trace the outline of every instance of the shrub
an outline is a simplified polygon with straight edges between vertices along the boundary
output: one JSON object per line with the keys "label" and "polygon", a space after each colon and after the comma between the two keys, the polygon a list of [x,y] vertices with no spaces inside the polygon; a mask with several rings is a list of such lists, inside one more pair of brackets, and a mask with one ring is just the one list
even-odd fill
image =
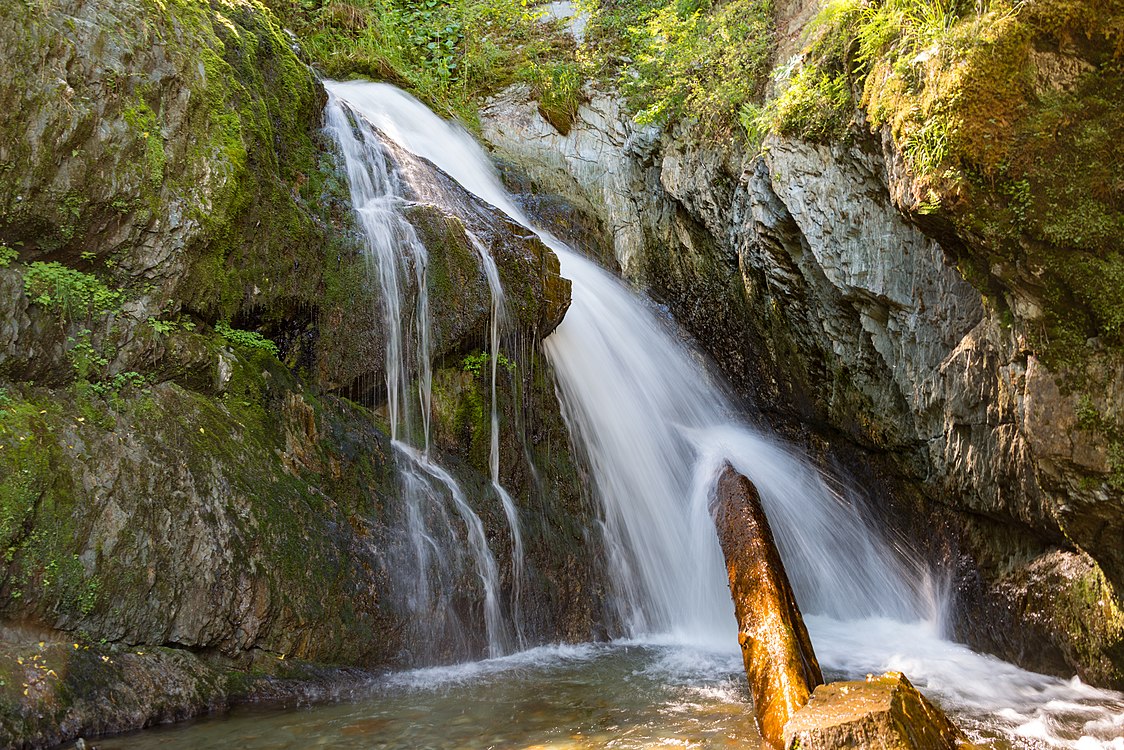
{"label": "shrub", "polygon": [[227,322],[221,321],[215,327],[216,332],[232,345],[250,350],[263,351],[275,356],[279,355],[279,349],[275,343],[257,332],[231,328]]}

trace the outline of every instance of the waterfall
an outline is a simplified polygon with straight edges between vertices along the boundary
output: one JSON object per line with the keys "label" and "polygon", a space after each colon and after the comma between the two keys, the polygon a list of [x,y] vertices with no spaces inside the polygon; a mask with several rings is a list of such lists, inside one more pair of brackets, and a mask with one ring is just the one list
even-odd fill
{"label": "waterfall", "polygon": [[[692,660],[700,658],[696,646],[736,653],[735,618],[709,507],[720,467],[726,459],[756,484],[822,665],[829,676],[859,677],[865,673],[897,669],[955,713],[961,722],[994,738],[996,728],[1020,746],[1124,749],[1119,738],[1124,725],[1121,695],[1070,681],[1034,674],[940,637],[941,595],[921,566],[900,555],[865,523],[855,504],[826,480],[798,451],[744,423],[718,383],[711,380],[701,358],[680,342],[666,316],[620,281],[534,225],[506,193],[485,153],[466,131],[437,117],[418,101],[390,85],[354,82],[329,87],[402,148],[435,164],[471,192],[536,233],[559,257],[563,274],[572,280],[572,304],[564,320],[542,345],[557,374],[557,389],[566,423],[590,461],[613,586],[610,595],[626,635],[636,639],[677,643]],[[500,318],[494,307],[490,344],[494,393]],[[498,478],[498,424],[493,411],[492,478]],[[417,543],[436,554],[441,542],[423,538]],[[516,534],[516,513],[504,506]]]}
{"label": "waterfall", "polygon": [[[382,319],[386,333],[385,371],[388,418],[404,511],[404,539],[398,554],[412,575],[397,575],[407,588],[403,602],[416,645],[457,638],[461,657],[470,655],[467,634],[453,611],[452,602],[463,566],[461,558],[466,550],[484,595],[482,606],[488,656],[501,656],[513,647],[502,606],[499,570],[480,521],[453,475],[436,463],[430,453],[430,420],[432,401],[431,323],[426,281],[427,251],[402,211],[406,204],[403,181],[417,189],[417,177],[395,169],[372,124],[339,98],[330,87],[325,123],[342,151],[357,222],[365,240],[366,256],[380,294]],[[495,265],[489,256],[484,264],[493,294],[492,359],[496,361],[503,300]],[[520,576],[522,551],[511,498],[498,483],[498,454],[493,459],[493,483],[504,504],[517,544]],[[495,409],[495,369],[493,365],[493,432],[499,429]],[[444,504],[450,503],[461,524],[455,527]],[[411,393],[413,380],[417,381],[416,404]],[[414,427],[416,410],[421,434]]]}
{"label": "waterfall", "polygon": [[437,165],[461,185],[533,231],[559,256],[563,275],[572,280],[572,304],[563,322],[544,342],[544,350],[556,372],[563,411],[572,432],[587,454],[603,511],[602,522],[613,582],[613,603],[630,637],[657,636],[693,642],[732,643],[735,625],[724,566],[709,512],[709,496],[724,459],[753,480],[761,494],[797,596],[806,611],[841,618],[881,615],[914,620],[925,614],[925,604],[902,564],[868,528],[853,506],[831,489],[816,470],[787,447],[745,425],[697,357],[680,343],[656,310],[617,279],[532,223],[507,194],[486,154],[467,132],[438,118],[421,103],[390,85],[355,82],[334,86],[348,101],[361,100],[366,115],[397,144]]}

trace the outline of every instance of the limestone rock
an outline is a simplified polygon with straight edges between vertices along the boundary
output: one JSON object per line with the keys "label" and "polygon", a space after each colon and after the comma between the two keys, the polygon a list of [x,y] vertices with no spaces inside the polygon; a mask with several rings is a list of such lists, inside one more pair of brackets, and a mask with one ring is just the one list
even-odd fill
{"label": "limestone rock", "polygon": [[834,750],[844,748],[864,748],[868,750],[965,750],[971,747],[962,733],[899,672],[890,672],[878,677],[870,677],[865,681],[839,682],[822,685],[816,689],[811,699],[784,727],[784,747],[788,750]]}
{"label": "limestone rock", "polygon": [[729,576],[729,582],[740,630],[739,641],[753,696],[754,708],[763,739],[775,748],[781,747],[783,730],[786,724],[807,701],[814,688],[823,683],[823,677],[756,489],[748,479],[726,464],[718,480],[713,513]]}

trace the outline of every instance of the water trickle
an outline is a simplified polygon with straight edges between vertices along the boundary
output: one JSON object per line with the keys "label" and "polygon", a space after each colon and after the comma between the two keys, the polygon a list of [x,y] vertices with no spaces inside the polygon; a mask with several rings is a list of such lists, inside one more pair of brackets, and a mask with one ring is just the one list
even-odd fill
{"label": "water trickle", "polygon": [[[456,480],[430,457],[430,420],[432,401],[431,323],[426,278],[428,253],[404,213],[403,181],[420,181],[418,175],[400,174],[365,114],[346,105],[328,83],[327,128],[340,146],[347,172],[355,214],[365,240],[366,256],[379,289],[386,340],[385,371],[388,417],[403,502],[405,538],[396,557],[407,564],[396,580],[401,581],[415,644],[429,642],[453,632],[461,640],[460,655],[469,656],[468,644],[451,606],[465,546],[484,595],[483,616],[489,657],[505,654],[513,646],[503,614],[498,569],[480,520]],[[493,338],[497,349],[499,320],[494,312],[504,304],[493,262],[488,282],[495,280]],[[443,505],[450,500],[463,530],[463,540]],[[411,396],[411,382],[417,381],[416,403]],[[498,463],[493,482],[498,487]]]}
{"label": "water trickle", "polygon": [[500,482],[500,430],[497,391],[497,379],[501,353],[500,348],[500,332],[506,325],[506,304],[498,268],[487,247],[470,231],[468,236],[480,257],[488,284],[491,298],[491,313],[489,337],[490,387],[490,442],[489,465],[491,484],[501,502],[510,531],[512,544],[512,579],[511,612],[519,648],[524,648],[527,644],[522,625],[521,603],[524,573],[524,549],[517,508],[514,500]]}

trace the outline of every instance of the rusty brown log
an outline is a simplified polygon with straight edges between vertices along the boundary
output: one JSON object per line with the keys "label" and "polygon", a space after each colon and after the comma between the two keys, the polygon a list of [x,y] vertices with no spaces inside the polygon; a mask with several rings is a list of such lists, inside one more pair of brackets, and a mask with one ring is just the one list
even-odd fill
{"label": "rusty brown log", "polygon": [[814,689],[823,682],[823,677],[756,489],[752,483],[727,463],[718,481],[714,511],[716,528],[727,566],[730,587],[739,626],[739,641],[762,736],[772,748],[783,749],[785,724],[809,699]]}

